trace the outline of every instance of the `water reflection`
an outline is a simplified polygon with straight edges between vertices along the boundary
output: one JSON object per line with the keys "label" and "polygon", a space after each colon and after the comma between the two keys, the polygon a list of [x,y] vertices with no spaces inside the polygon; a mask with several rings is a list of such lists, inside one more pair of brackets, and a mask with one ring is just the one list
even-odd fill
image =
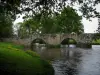
{"label": "water reflection", "polygon": [[69,46],[71,48],[75,48],[77,46],[73,44],[69,44],[71,45],[61,45],[61,48],[67,48]]}
{"label": "water reflection", "polygon": [[64,46],[63,48],[57,49],[48,49],[45,47],[36,47],[34,50],[41,55],[41,57],[47,60],[51,60],[52,62],[52,64],[55,70],[55,75],[73,75],[77,73],[77,72],[76,68],[79,61],[80,61],[79,57],[81,57],[81,53],[78,51],[74,49],[76,48],[72,48],[76,46],[70,46],[70,48],[68,48]]}
{"label": "water reflection", "polygon": [[48,60],[52,61],[52,64],[55,70],[55,75],[100,75],[100,46],[93,46],[93,48],[92,49],[88,49],[74,48],[76,47],[66,48],[65,46],[59,49],[48,49],[45,47],[41,48],[43,47],[39,47],[35,48],[35,51],[40,54],[42,58]]}
{"label": "water reflection", "polygon": [[51,49],[44,48],[37,50],[35,48],[35,50],[39,55],[40,53],[40,56],[44,59],[52,61],[55,60],[60,59],[61,55],[60,49]]}
{"label": "water reflection", "polygon": [[74,48],[61,48],[61,53],[62,59],[53,61],[53,65],[55,70],[55,75],[76,75],[77,73],[77,65],[80,64],[81,59],[80,61],[81,54],[82,53],[76,50],[78,49]]}

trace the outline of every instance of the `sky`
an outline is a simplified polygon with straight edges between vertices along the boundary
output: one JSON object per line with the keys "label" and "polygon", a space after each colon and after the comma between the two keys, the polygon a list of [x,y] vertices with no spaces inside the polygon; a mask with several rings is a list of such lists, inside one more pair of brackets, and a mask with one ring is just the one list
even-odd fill
{"label": "sky", "polygon": [[83,17],[82,22],[84,26],[84,32],[87,33],[95,33],[98,27],[98,19],[96,18],[92,18],[92,21],[87,20],[84,18]]}
{"label": "sky", "polygon": [[[83,17],[82,22],[84,26],[84,32],[87,33],[95,33],[98,27],[98,18],[91,18],[92,21],[90,21],[85,18],[84,19]],[[22,16],[24,15],[21,16],[21,17],[15,20],[14,23],[15,24],[19,22],[23,22]],[[100,5],[97,5],[96,7],[97,11],[99,11],[100,13]],[[79,14],[80,14],[80,13],[79,12]]]}
{"label": "sky", "polygon": [[[88,19],[83,18],[82,21],[82,22],[84,26],[84,32],[87,33],[96,33],[96,31],[98,27],[98,18],[91,18],[92,21],[86,20]],[[96,7],[96,9],[99,13],[100,11],[100,5],[99,3]]]}

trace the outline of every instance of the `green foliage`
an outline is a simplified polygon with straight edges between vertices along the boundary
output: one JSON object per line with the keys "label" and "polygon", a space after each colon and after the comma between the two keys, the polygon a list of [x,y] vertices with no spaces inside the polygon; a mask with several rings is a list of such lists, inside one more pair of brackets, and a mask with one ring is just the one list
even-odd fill
{"label": "green foliage", "polygon": [[75,11],[76,10],[72,8],[68,6],[68,7],[63,9],[60,15],[57,16],[57,22],[59,26],[58,27],[60,28],[56,28],[60,30],[57,30],[63,33],[70,33],[74,32],[80,34],[78,33],[83,33],[84,31],[82,23],[81,24],[82,17],[78,15],[79,14]]}
{"label": "green foliage", "polygon": [[42,60],[39,56],[35,55],[37,54],[31,51],[24,52],[22,49],[17,46],[13,44],[9,43],[0,43],[0,73],[4,75],[4,74],[15,75],[30,75],[28,74],[33,75],[54,75],[54,71],[52,67],[49,63],[44,60]]}
{"label": "green foliage", "polygon": [[76,41],[71,39],[69,41],[70,44],[76,44]]}
{"label": "green foliage", "polygon": [[[35,15],[36,13],[43,10],[42,14],[43,13],[45,13],[44,10],[48,10],[49,13],[51,13],[51,11],[55,12],[55,10],[59,12],[60,10],[68,5],[73,6],[77,5],[75,4],[79,5],[79,12],[80,10],[83,14],[81,15],[87,18],[98,16],[100,15],[99,13],[95,8],[96,5],[100,3],[100,1],[98,0],[86,0],[88,1],[82,0],[59,0],[61,1],[57,0],[39,0],[39,2],[35,2],[35,0],[1,0],[0,5],[0,10],[2,11],[6,10],[8,13],[8,10],[10,14],[12,14],[11,12],[15,13],[12,15],[15,15],[17,13],[23,13],[21,12],[25,13],[25,11],[29,13],[27,15],[29,16],[30,14],[29,12],[31,11],[33,15],[34,14]],[[28,7],[25,7],[26,6]],[[34,9],[35,8],[37,9]]]}
{"label": "green foliage", "polygon": [[39,30],[40,26],[41,27],[39,23],[40,22],[38,22],[34,19],[29,19],[27,20],[26,20],[22,23],[18,23],[20,26],[18,30],[18,36],[22,38],[27,37],[31,36],[29,35],[34,33],[38,33],[40,32],[36,30]]}
{"label": "green foliage", "polygon": [[[39,11],[44,10],[48,10],[49,14],[51,10],[52,11],[55,12],[55,10],[58,12],[63,8],[67,6],[67,5],[72,6],[80,5],[79,6],[79,11],[83,12],[82,13],[82,16],[86,17],[88,19],[91,17],[96,17],[94,16],[98,17],[100,14],[96,9],[96,7],[95,6],[100,3],[100,0],[86,0],[88,1],[82,0],[39,0],[39,2],[36,2],[32,0],[29,1],[31,2],[26,1],[22,1],[22,7],[21,8],[25,11],[23,12],[28,11],[29,12],[30,11],[34,11],[31,13],[35,14]],[[29,7],[23,7],[27,5]],[[33,9],[36,8],[36,10]],[[45,13],[44,11],[43,13]]]}
{"label": "green foliage", "polygon": [[12,20],[15,20],[17,12],[18,14],[19,12],[19,8],[18,8],[20,4],[20,1],[22,0],[0,0],[0,38],[6,38],[12,36],[13,32],[12,25],[13,25]]}
{"label": "green foliage", "polygon": [[12,18],[13,19],[15,20],[16,18],[16,14],[21,13],[21,10],[19,8],[21,1],[22,0],[0,0],[0,13],[9,14]]}
{"label": "green foliage", "polygon": [[41,33],[45,34],[46,33],[56,33],[56,30],[54,28],[54,22],[55,22],[53,18],[52,17],[48,17],[48,16],[44,18],[42,18],[41,25],[42,23]]}
{"label": "green foliage", "polygon": [[24,36],[28,34],[31,34],[36,33],[40,34],[39,32],[41,32],[41,34],[49,34],[62,33],[71,33],[73,32],[79,34],[84,32],[83,26],[81,22],[82,17],[78,15],[76,11],[72,8],[68,6],[68,7],[63,9],[61,12],[61,15],[59,12],[58,15],[52,13],[52,14],[48,16],[49,15],[39,15],[43,13],[41,12],[37,14],[37,15],[30,19],[25,20],[21,25],[19,31],[19,33],[22,37],[24,34]]}
{"label": "green foliage", "polygon": [[12,26],[13,24],[12,23],[11,16],[6,14],[0,14],[0,36],[1,38],[10,37],[13,33]]}
{"label": "green foliage", "polygon": [[92,39],[95,40],[96,40],[100,39],[100,33],[95,33]]}

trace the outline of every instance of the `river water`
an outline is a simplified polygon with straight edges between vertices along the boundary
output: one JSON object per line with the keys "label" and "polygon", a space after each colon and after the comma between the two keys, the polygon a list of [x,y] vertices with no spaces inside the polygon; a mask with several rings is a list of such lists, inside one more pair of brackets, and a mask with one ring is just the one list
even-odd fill
{"label": "river water", "polygon": [[76,48],[75,46],[71,46],[70,48],[63,47],[59,49],[48,49],[45,47],[38,48],[40,47],[38,47],[35,49],[37,53],[39,53],[42,58],[47,60],[50,61],[51,61],[52,67],[53,65],[55,71],[55,75],[100,75],[100,48],[99,44],[97,47],[97,45],[93,45],[91,49]]}

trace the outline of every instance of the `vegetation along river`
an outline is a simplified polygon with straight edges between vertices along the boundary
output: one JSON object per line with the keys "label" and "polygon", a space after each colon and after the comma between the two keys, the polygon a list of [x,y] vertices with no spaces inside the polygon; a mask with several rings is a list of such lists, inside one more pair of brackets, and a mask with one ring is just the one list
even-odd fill
{"label": "vegetation along river", "polygon": [[49,61],[51,61],[53,68],[54,66],[55,71],[55,75],[100,75],[100,45],[92,45],[92,48],[90,49],[76,48],[73,44],[70,48],[62,47],[59,49],[55,49],[51,48],[53,49],[48,49],[44,47],[39,48],[39,47],[36,48],[36,52],[40,54],[41,57]]}

